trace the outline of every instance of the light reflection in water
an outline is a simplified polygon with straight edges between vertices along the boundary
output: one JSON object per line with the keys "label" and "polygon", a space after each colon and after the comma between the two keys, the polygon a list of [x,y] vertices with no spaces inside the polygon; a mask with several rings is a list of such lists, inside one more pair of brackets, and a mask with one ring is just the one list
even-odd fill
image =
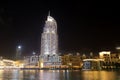
{"label": "light reflection in water", "polygon": [[60,75],[58,70],[43,70],[45,71],[41,70],[43,71],[40,70],[39,76],[39,80],[51,80],[49,79],[55,80],[59,80],[59,75]]}
{"label": "light reflection in water", "polygon": [[119,74],[120,72],[118,71],[87,71],[71,70],[0,70],[0,80],[120,80],[120,74]]}
{"label": "light reflection in water", "polygon": [[116,72],[110,71],[83,71],[83,75],[82,73],[83,77],[83,80],[116,80],[116,74],[115,76]]}

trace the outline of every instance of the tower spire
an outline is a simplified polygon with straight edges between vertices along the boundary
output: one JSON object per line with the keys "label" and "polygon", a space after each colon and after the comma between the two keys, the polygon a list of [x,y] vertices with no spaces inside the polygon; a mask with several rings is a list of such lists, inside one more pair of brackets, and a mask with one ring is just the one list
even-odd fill
{"label": "tower spire", "polygon": [[50,16],[50,10],[48,13],[48,16]]}

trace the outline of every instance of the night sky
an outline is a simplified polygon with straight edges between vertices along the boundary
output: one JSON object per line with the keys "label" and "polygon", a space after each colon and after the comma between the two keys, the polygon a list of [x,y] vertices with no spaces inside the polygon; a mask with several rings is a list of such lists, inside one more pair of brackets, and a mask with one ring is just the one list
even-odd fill
{"label": "night sky", "polygon": [[110,4],[106,2],[103,5],[103,2],[93,2],[89,1],[81,2],[70,2],[72,1],[66,2],[53,1],[49,2],[43,2],[39,0],[40,1],[25,1],[17,2],[13,1],[9,2],[0,2],[0,56],[12,56],[15,54],[17,45],[21,45],[22,47],[22,54],[25,55],[31,55],[34,50],[38,55],[40,51],[41,35],[45,22],[46,19],[49,11],[51,12],[51,16],[54,17],[57,22],[58,27],[59,43],[59,52],[62,53],[73,53],[78,52],[87,54],[91,52],[98,54],[99,51],[107,50],[114,51],[116,46],[120,46],[120,28],[119,30],[120,23],[120,19],[119,8],[116,4],[115,6]]}

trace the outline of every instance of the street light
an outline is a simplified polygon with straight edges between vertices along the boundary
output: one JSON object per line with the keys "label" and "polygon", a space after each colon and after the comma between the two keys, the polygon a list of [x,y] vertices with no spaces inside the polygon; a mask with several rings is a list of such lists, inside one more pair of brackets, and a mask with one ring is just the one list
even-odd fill
{"label": "street light", "polygon": [[120,50],[120,46],[115,48],[118,50]]}
{"label": "street light", "polygon": [[35,55],[37,53],[34,52],[31,54]]}
{"label": "street light", "polygon": [[18,49],[21,49],[21,46],[19,44]]}
{"label": "street light", "polygon": [[16,48],[16,59],[19,60],[21,59],[21,50],[22,46],[20,45],[19,44]]}

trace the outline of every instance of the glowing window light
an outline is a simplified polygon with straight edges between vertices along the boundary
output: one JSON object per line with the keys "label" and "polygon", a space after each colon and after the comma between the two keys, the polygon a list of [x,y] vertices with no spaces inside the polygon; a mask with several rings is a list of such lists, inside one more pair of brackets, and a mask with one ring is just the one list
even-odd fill
{"label": "glowing window light", "polygon": [[56,54],[54,51],[53,54]]}
{"label": "glowing window light", "polygon": [[52,33],[55,33],[55,31],[52,31]]}
{"label": "glowing window light", "polygon": [[49,52],[45,52],[45,54],[49,54]]}
{"label": "glowing window light", "polygon": [[120,47],[116,47],[117,50],[120,50]]}
{"label": "glowing window light", "polygon": [[41,68],[43,68],[43,63],[40,64]]}
{"label": "glowing window light", "polygon": [[46,33],[47,33],[51,32],[48,30],[48,28]]}

